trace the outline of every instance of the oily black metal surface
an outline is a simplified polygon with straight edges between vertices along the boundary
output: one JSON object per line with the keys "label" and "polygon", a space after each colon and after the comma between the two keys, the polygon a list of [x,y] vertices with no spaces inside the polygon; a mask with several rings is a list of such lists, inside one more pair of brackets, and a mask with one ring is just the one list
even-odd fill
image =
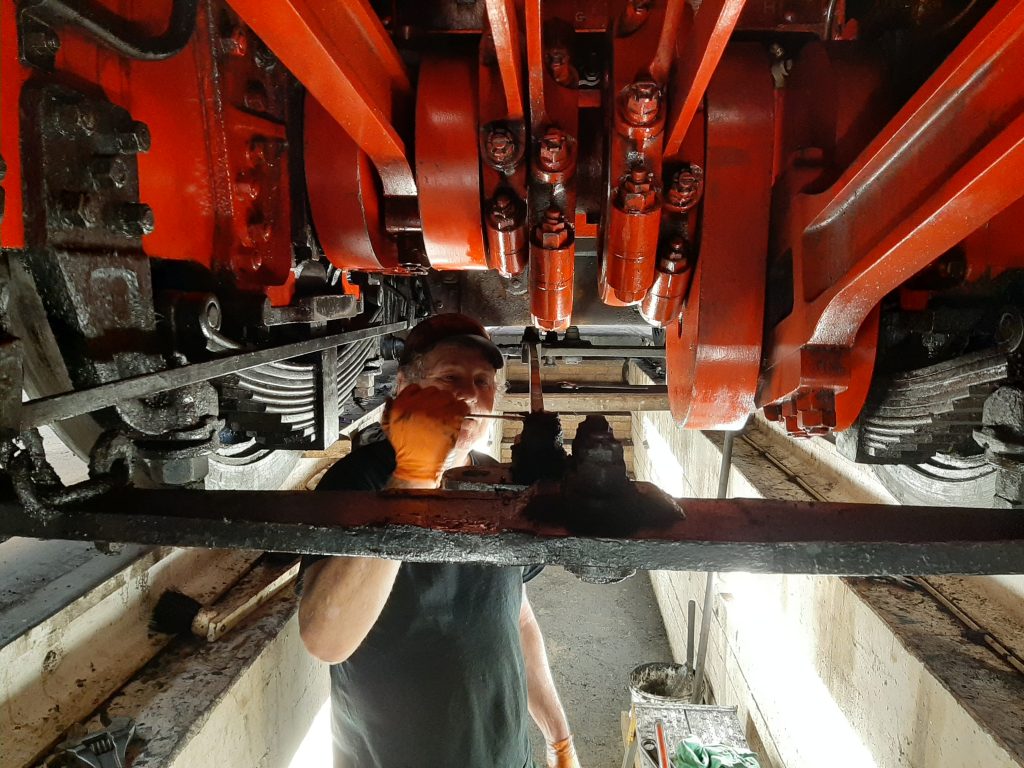
{"label": "oily black metal surface", "polygon": [[[899,574],[1008,574],[1024,572],[1024,516],[1014,510],[784,502],[768,500],[676,500],[686,518],[637,528],[626,535],[579,534],[554,521],[530,522],[531,505],[544,502],[536,490],[523,494],[504,492],[280,492],[145,490],[115,491],[99,500],[68,504],[45,515],[32,515],[11,499],[0,503],[0,535],[190,546],[219,547],[387,557],[412,561],[478,562],[499,564],[550,563],[577,566],[785,573],[886,575]],[[640,494],[661,495],[654,487],[637,483]]]}
{"label": "oily black metal surface", "polygon": [[268,364],[321,351],[325,349],[405,330],[409,325],[403,321],[296,342],[266,349],[248,351],[226,357],[112,382],[87,390],[71,392],[27,402],[22,408],[21,423],[23,429],[41,425],[111,405],[123,399],[146,396]]}

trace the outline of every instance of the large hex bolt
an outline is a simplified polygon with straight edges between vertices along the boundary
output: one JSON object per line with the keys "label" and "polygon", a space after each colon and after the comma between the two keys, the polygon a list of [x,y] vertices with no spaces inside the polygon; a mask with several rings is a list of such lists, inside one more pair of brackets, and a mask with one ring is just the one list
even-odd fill
{"label": "large hex bolt", "polygon": [[655,178],[652,172],[641,166],[633,169],[621,179],[618,190],[617,201],[622,210],[631,213],[643,213],[651,210],[655,207],[657,200],[657,189],[655,185]]}
{"label": "large hex bolt", "polygon": [[131,177],[131,169],[128,162],[123,156],[99,156],[90,164],[89,171],[90,180],[92,188],[96,190],[113,189],[122,189],[127,185]]}
{"label": "large hex bolt", "polygon": [[630,124],[638,126],[646,126],[657,121],[661,107],[662,99],[661,91],[657,84],[651,81],[641,81],[630,84],[626,89],[624,109],[626,118]]}
{"label": "large hex bolt", "polygon": [[155,218],[151,207],[144,203],[123,202],[109,208],[105,216],[105,222],[108,227],[126,236],[136,238],[149,234],[155,230]]}
{"label": "large hex bolt", "polygon": [[492,165],[499,168],[509,166],[514,162],[517,152],[516,138],[508,128],[501,126],[494,126],[488,132],[484,142],[487,161]]}
{"label": "large hex bolt", "polygon": [[554,173],[566,170],[570,161],[570,152],[569,139],[566,133],[556,126],[551,126],[545,132],[539,141],[538,154],[538,164],[545,172]]}
{"label": "large hex bolt", "polygon": [[780,402],[764,406],[763,410],[766,420],[783,422],[788,435],[800,438],[828,435],[836,425],[835,393],[827,389],[808,389]]}
{"label": "large hex bolt", "polygon": [[61,46],[61,41],[57,33],[49,26],[40,24],[24,34],[23,43],[23,52],[27,61],[34,64],[48,69],[52,68],[55,57]]}
{"label": "large hex bolt", "polygon": [[534,230],[534,239],[543,249],[559,249],[566,245],[570,236],[567,220],[563,213],[555,206],[551,206],[545,213],[540,222]]}
{"label": "large hex bolt", "polygon": [[671,235],[666,245],[666,249],[658,259],[655,272],[655,279],[650,289],[641,302],[640,313],[644,320],[654,327],[666,327],[679,316],[690,285],[692,274],[692,264],[686,241],[680,235]]}
{"label": "large hex bolt", "polygon": [[513,192],[507,189],[502,189],[497,191],[494,197],[487,206],[487,224],[486,231],[489,251],[493,266],[505,278],[520,274],[524,270],[527,251],[527,233],[525,225],[525,206]]}
{"label": "large hex bolt", "polygon": [[670,182],[665,190],[665,207],[675,213],[684,213],[696,206],[702,196],[704,184],[704,172],[700,166],[690,164],[672,174]]}

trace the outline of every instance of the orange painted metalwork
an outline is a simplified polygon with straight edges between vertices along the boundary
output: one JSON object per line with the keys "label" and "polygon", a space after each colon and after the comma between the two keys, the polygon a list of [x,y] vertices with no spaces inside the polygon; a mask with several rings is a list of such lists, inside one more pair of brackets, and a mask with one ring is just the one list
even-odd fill
{"label": "orange painted metalwork", "polygon": [[417,188],[404,144],[392,122],[392,100],[401,97],[402,83],[383,65],[379,47],[382,34],[362,35],[362,27],[352,22],[344,3],[317,4],[296,0],[267,3],[256,0],[230,0],[232,6],[307,89],[370,157],[380,176],[386,196],[414,196]]}
{"label": "orange painted metalwork", "polygon": [[[1024,117],[1019,110],[1019,73],[1024,70],[1024,2],[1004,0],[995,6],[828,192],[796,196],[783,227],[780,247],[792,249],[795,308],[774,330],[758,404],[783,403],[792,396],[816,388],[825,388],[851,399],[850,381],[870,379],[870,370],[855,370],[858,339],[864,338],[863,322],[884,296],[1022,197],[1024,189],[1018,182],[1024,172]],[[848,416],[858,412],[864,401],[847,403],[841,410]],[[836,417],[837,430],[853,422]]]}
{"label": "orange painted metalwork", "polygon": [[653,284],[640,305],[640,313],[644,320],[654,327],[667,327],[679,317],[689,287],[693,272],[692,265],[685,240],[679,236],[670,237],[665,252],[658,260]]}
{"label": "orange painted metalwork", "polygon": [[475,79],[476,62],[467,58],[428,55],[421,63],[418,84],[416,118],[416,168],[419,185],[419,209],[426,254],[433,269],[487,269],[481,220],[480,168],[477,129],[477,87]]}
{"label": "orange painted metalwork", "polygon": [[668,122],[668,134],[664,146],[665,157],[676,157],[691,123],[702,102],[709,83],[724,52],[744,6],[745,0],[709,0],[702,3],[693,17],[692,28],[687,44],[683,49],[676,69],[672,113]]}
{"label": "orange painted metalwork", "polygon": [[531,312],[535,325],[546,330],[563,331],[568,327],[572,314],[575,247],[573,231],[562,213],[556,208],[550,208],[533,231],[530,246],[530,266],[529,283]]}
{"label": "orange painted metalwork", "polygon": [[304,123],[306,178],[310,210],[320,243],[328,259],[341,270],[355,269],[370,271],[399,271],[397,251],[394,241],[385,236],[382,202],[374,170],[369,158],[313,96],[306,95]]}
{"label": "orange painted metalwork", "polygon": [[683,0],[666,0],[665,7],[665,13],[655,55],[649,68],[650,78],[663,87],[668,83],[673,64],[676,58],[676,46],[680,36],[685,17],[687,3]]}
{"label": "orange painted metalwork", "polygon": [[520,40],[514,0],[486,0],[488,22],[501,75],[501,80],[506,102],[508,120],[518,121],[523,119],[523,89],[520,54]]}
{"label": "orange painted metalwork", "polygon": [[[60,46],[53,65],[66,82],[92,84],[97,93],[126,109],[149,128],[151,148],[138,156],[140,200],[152,208],[156,228],[142,240],[146,253],[159,259],[194,262],[227,278],[244,291],[284,284],[292,267],[288,163],[285,149],[284,72],[259,69],[253,61],[250,35],[227,8],[220,9],[217,24],[210,23],[205,4],[200,4],[195,31],[182,52],[163,61],[130,60],[99,46],[73,26],[59,29]],[[20,129],[16,104],[32,70],[12,60],[18,46],[14,3],[0,5],[0,30],[6,55],[0,93],[5,106],[0,134],[0,151],[8,164],[6,212],[1,233],[3,247],[24,246],[24,212],[21,195]],[[167,4],[138,4],[125,1],[108,3],[111,13],[130,19],[142,29],[159,33],[167,23]],[[253,152],[254,142],[267,151]],[[167,93],[181,94],[181,98],[169,99]]]}
{"label": "orange painted metalwork", "polygon": [[684,427],[702,429],[734,429],[741,426],[753,410],[760,366],[763,328],[773,142],[774,89],[770,78],[761,77],[769,59],[760,45],[736,44],[727,51],[709,87],[707,97],[707,167],[700,252],[682,321],[668,330],[666,363],[670,406],[675,420]]}
{"label": "orange painted metalwork", "polygon": [[[532,128],[532,150],[529,154],[528,208],[531,231],[530,258],[530,282],[531,312],[535,324],[545,330],[564,330],[571,322],[574,292],[576,191],[575,176],[578,151],[579,103],[577,92],[578,75],[567,58],[572,48],[573,27],[561,23],[573,9],[568,0],[550,0],[543,5],[543,15],[540,0],[526,2],[526,41],[528,65],[530,69],[529,122]],[[555,49],[559,51],[558,67],[553,66]]]}
{"label": "orange painted metalwork", "polygon": [[485,234],[489,266],[507,279],[522,274],[528,262],[527,163],[526,158],[529,141],[524,122],[520,40],[515,12],[507,0],[489,0],[488,11],[491,40],[484,36],[480,46],[478,81],[482,197],[484,201],[483,227]]}
{"label": "orange painted metalwork", "polygon": [[615,193],[608,221],[607,282],[617,299],[627,305],[639,303],[651,287],[655,278],[655,268],[661,212],[661,202],[658,189],[655,185],[653,173],[642,167],[637,167],[621,179]]}
{"label": "orange painted metalwork", "polygon": [[615,97],[613,108],[613,130],[608,140],[608,181],[605,210],[606,216],[598,291],[604,302],[618,307],[639,303],[654,281],[660,217],[661,154],[666,112],[664,83],[647,78],[665,49],[660,43],[666,42],[680,17],[678,3],[672,2],[668,8],[659,3],[637,19],[635,4],[629,4],[617,21],[610,88]]}

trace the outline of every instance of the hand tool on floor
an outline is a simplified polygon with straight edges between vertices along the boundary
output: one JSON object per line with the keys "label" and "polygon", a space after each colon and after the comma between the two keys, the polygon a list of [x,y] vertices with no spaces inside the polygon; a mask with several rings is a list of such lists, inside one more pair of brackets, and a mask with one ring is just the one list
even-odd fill
{"label": "hand tool on floor", "polygon": [[264,555],[235,586],[219,599],[208,606],[204,606],[196,600],[180,592],[171,590],[164,593],[157,602],[150,624],[154,630],[170,634],[182,634],[190,631],[196,636],[211,642],[220,638],[297,578],[300,562],[298,558],[283,560],[278,556]]}

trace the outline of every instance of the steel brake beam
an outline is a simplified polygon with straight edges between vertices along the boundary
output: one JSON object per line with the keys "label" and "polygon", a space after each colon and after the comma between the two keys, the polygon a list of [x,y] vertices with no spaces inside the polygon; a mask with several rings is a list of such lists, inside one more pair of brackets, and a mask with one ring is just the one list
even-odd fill
{"label": "steel brake beam", "polygon": [[[340,555],[371,556],[426,562],[471,562],[507,565],[543,562],[574,566],[674,570],[863,575],[984,574],[1024,574],[1024,516],[1017,510],[788,502],[756,499],[675,500],[682,513],[655,525],[624,527],[643,504],[673,502],[652,486],[638,482],[637,509],[617,508],[615,520],[579,523],[578,506],[556,492],[528,491],[279,492],[156,490],[128,489],[40,514],[28,513],[13,498],[0,502],[0,535],[182,546],[255,549]],[[575,524],[538,516],[539,508],[577,516]]]}

